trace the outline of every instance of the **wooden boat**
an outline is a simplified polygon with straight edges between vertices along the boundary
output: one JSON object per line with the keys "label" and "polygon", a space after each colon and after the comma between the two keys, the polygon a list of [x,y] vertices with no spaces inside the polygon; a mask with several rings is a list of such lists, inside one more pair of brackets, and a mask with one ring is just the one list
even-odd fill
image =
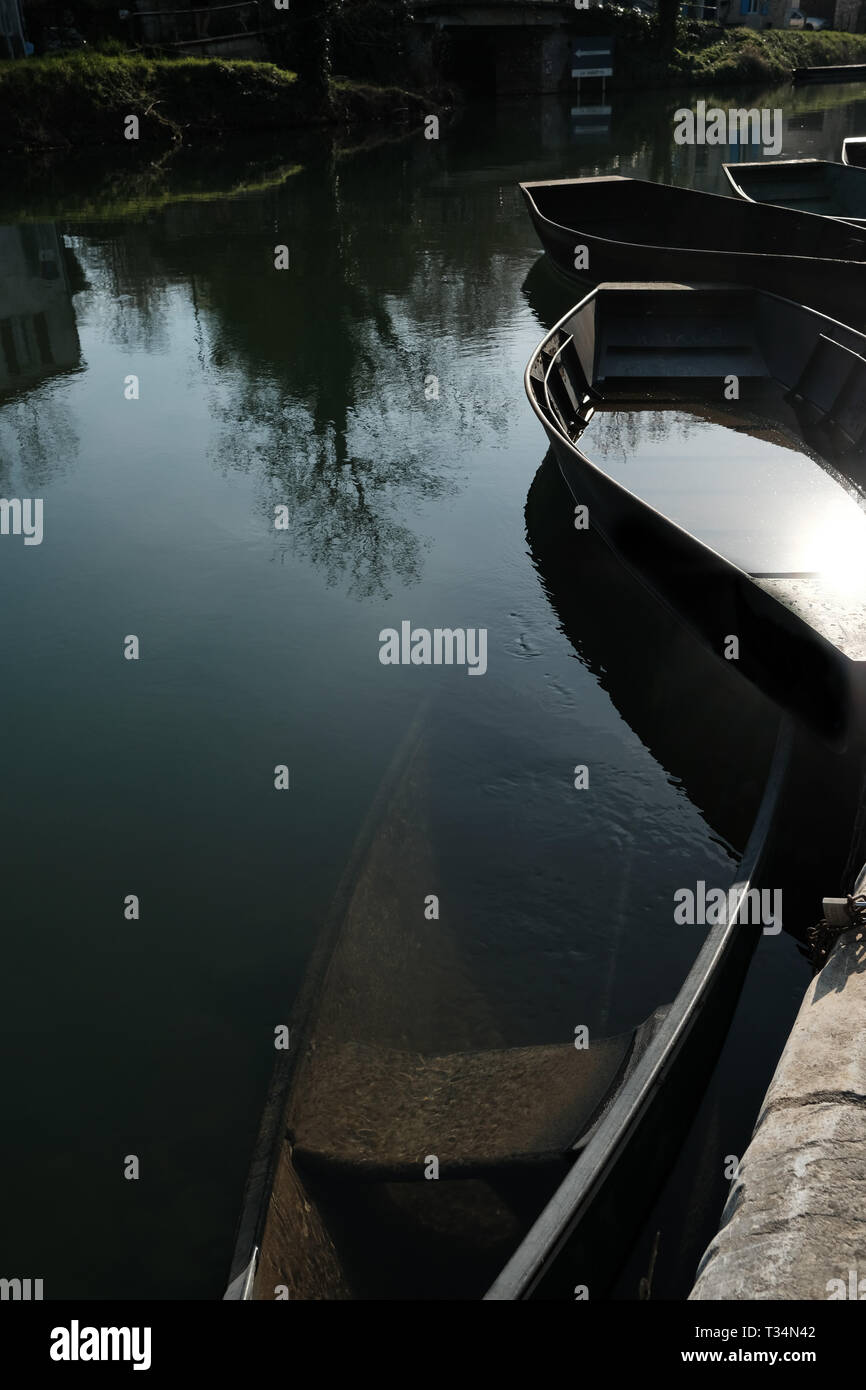
{"label": "wooden boat", "polygon": [[866,324],[866,230],[811,214],[619,176],[596,177],[520,184],[531,218],[546,252],[563,273],[586,286],[614,280],[745,284],[763,288],[858,325]]}
{"label": "wooden boat", "polygon": [[[634,570],[722,659],[728,635],[737,635],[739,668],[763,690],[838,747],[859,731],[866,655],[866,517],[862,490],[866,481],[866,336],[778,296],[739,287],[622,284],[600,286],[568,313],[545,339],[526,369],[525,386],[576,502],[588,507],[591,522]],[[730,412],[731,448],[723,470],[684,488],[681,470],[618,467],[610,460],[590,458],[586,435],[597,412],[670,410],[691,396]],[[724,401],[724,382],[738,382],[739,400]]]}
{"label": "wooden boat", "polygon": [[[424,790],[429,754],[426,714],[408,732],[367,819],[315,954],[293,1019],[291,1048],[276,1069],[246,1190],[226,1299],[303,1300],[481,1298],[506,1270],[534,1223],[587,1155],[595,1174],[599,1150],[612,1153],[603,1186],[608,1198],[639,1134],[647,1143],[658,1100],[668,1094],[685,1050],[700,1072],[713,1058],[685,1047],[698,1023],[733,1007],[741,974],[759,932],[735,921],[739,904],[758,876],[788,761],[790,738],[785,730],[772,756],[748,769],[765,779],[751,803],[758,806],[723,921],[709,929],[674,1003],[654,1009],[638,1027],[578,1049],[572,1039],[520,1047],[503,1046],[487,1001],[479,991],[445,922],[427,923],[418,907],[435,879]],[[598,1296],[634,1230],[622,1215],[614,1235],[590,1227],[606,1207],[592,1202],[581,1266]],[[628,1195],[650,1198],[660,1173],[641,1148],[642,1180]],[[517,1290],[492,1297],[524,1297],[534,1279]],[[728,796],[722,824],[738,812]],[[428,1180],[433,1157],[438,1161],[438,1180]],[[656,1134],[656,1156],[669,1153]]]}
{"label": "wooden boat", "polygon": [[859,226],[866,226],[866,170],[840,163],[814,159],[796,159],[723,164],[724,171],[735,193],[746,201],[821,215]]}
{"label": "wooden boat", "polygon": [[843,165],[855,167],[866,167],[866,137],[849,137],[843,140],[841,157]]}
{"label": "wooden boat", "polygon": [[795,85],[810,83],[827,83],[831,82],[844,83],[863,81],[866,77],[866,64],[846,64],[844,65],[829,65],[795,68],[792,73],[792,80]]}

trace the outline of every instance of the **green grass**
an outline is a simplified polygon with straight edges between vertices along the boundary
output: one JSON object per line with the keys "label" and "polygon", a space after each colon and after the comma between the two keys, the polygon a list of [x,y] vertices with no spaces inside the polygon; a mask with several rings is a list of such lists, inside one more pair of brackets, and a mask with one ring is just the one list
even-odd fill
{"label": "green grass", "polygon": [[21,61],[0,61],[0,129],[3,148],[12,151],[97,144],[125,144],[124,125],[126,115],[138,116],[141,142],[175,143],[189,136],[244,132],[300,125],[311,118],[298,93],[295,74],[266,63],[193,58],[161,59],[92,53],[79,53]]}
{"label": "green grass", "polygon": [[681,26],[675,51],[668,68],[669,80],[694,85],[716,85],[762,83],[787,78],[795,67],[826,66],[866,62],[866,35],[835,32],[805,32],[793,30],[755,30],[747,28],[731,28],[713,39],[708,26],[693,23]]}
{"label": "green grass", "polygon": [[[416,118],[438,108],[435,100],[400,88],[338,78],[331,81],[329,99],[314,106],[294,74],[270,63],[212,58],[152,58],[109,50],[16,61],[0,60],[0,149],[21,155],[44,150],[85,149],[94,145],[128,150],[131,143],[124,138],[125,117],[138,116],[140,145],[204,145],[209,138],[287,129],[334,120],[347,124],[386,121],[399,111]],[[866,34],[732,28],[721,32],[714,26],[694,21],[679,22],[674,52],[666,58],[659,50],[654,24],[641,15],[612,16],[603,9],[589,12],[580,32],[592,33],[599,26],[617,33],[618,51],[615,86],[640,87],[767,85],[788,80],[792,68],[866,62]]]}
{"label": "green grass", "polygon": [[314,107],[293,73],[271,64],[254,61],[199,58],[155,59],[132,54],[89,52],[22,61],[0,61],[0,148],[10,153],[103,146],[130,147],[124,135],[126,116],[137,115],[141,144],[200,145],[209,137],[242,137],[250,132],[285,129],[335,120],[348,123],[388,120],[398,110],[426,115],[431,100],[397,87],[384,87],[341,78],[331,81],[329,100]]}

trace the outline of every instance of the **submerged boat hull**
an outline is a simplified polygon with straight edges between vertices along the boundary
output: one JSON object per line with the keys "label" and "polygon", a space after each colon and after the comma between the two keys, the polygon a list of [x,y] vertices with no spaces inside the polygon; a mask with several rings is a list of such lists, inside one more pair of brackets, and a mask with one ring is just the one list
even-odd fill
{"label": "submerged boat hull", "polygon": [[[677,1127],[666,1114],[652,1154],[640,1147],[641,1181],[636,1187],[629,1176],[639,1129],[644,1144],[662,1105],[683,1101],[675,1062],[699,1015],[725,1029],[757,931],[736,922],[736,908],[757,873],[773,819],[788,744],[779,749],[723,921],[710,928],[697,961],[670,1007],[656,1009],[633,1033],[590,1040],[588,1051],[577,1051],[573,1041],[506,1049],[485,1038],[484,1009],[458,987],[456,1021],[471,1030],[473,1044],[456,1055],[410,1053],[402,1034],[439,1001],[425,985],[433,967],[453,991],[456,970],[446,925],[418,924],[418,887],[431,881],[416,785],[425,742],[423,718],[407,734],[361,833],[293,1015],[291,1048],[277,1068],[246,1192],[227,1300],[308,1300],[480,1298],[520,1249],[535,1219],[557,1195],[582,1159],[617,1141],[597,1197],[588,1203],[578,1240],[580,1268],[599,1298],[634,1237],[636,1226],[664,1178]],[[765,775],[776,722],[770,710],[746,776],[757,780],[738,819],[751,818]],[[394,960],[409,945],[410,1011],[395,990]],[[689,1065],[700,1083],[715,1058],[706,1036],[689,1051]],[[424,1181],[425,1155],[439,1156],[438,1182]],[[616,1230],[603,1229],[610,1201],[616,1206]],[[442,1014],[428,1036],[433,1047],[441,1032]],[[648,701],[651,719],[659,713],[656,700]],[[499,1296],[523,1297],[523,1288]]]}
{"label": "submerged boat hull", "polygon": [[598,1297],[614,1274],[621,1251],[621,1228],[645,1207],[648,1176],[672,1165],[692,1106],[696,1105],[726,1031],[758,936],[755,928],[740,924],[736,917],[747,892],[759,881],[791,759],[794,741],[791,725],[783,721],[759,812],[742,860],[735,894],[730,898],[725,920],[709,930],[694,964],[656,1036],[593,1137],[485,1296],[485,1301],[514,1301],[537,1297],[556,1299]]}
{"label": "submerged boat hull", "polygon": [[[352,857],[293,1014],[290,1050],[275,1074],[247,1187],[227,1295],[231,1300],[309,1300],[479,1298],[570,1167],[572,1143],[591,1132],[597,1117],[619,1090],[657,1031],[664,1011],[656,1011],[635,1030],[593,1040],[581,1051],[572,1039],[526,1047],[505,1047],[485,1000],[462,969],[459,942],[441,922],[434,933],[417,912],[420,889],[433,881],[423,786],[428,757],[424,715],[419,715],[396,754]],[[436,1157],[438,1182],[427,1181],[429,1156]]]}
{"label": "submerged boat hull", "polygon": [[703,283],[728,283],[762,288],[858,325],[866,321],[866,230],[817,216],[619,176],[600,177],[520,184],[529,213],[544,248],[562,274],[587,287],[607,281]]}

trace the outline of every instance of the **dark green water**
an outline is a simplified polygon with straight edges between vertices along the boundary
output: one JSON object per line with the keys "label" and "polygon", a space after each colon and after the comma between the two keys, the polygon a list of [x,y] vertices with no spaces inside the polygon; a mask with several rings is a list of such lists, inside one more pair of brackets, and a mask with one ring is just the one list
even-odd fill
{"label": "dark green water", "polygon": [[[44,499],[43,544],[0,537],[3,905],[3,1125],[1,1275],[45,1279],[45,1297],[219,1298],[226,1282],[243,1183],[270,1072],[274,1026],[289,1019],[306,961],[361,823],[402,733],[430,694],[436,892],[459,908],[461,950],[510,1044],[569,1039],[580,1022],[603,1034],[631,1027],[674,993],[700,942],[672,920],[672,892],[683,883],[731,881],[772,746],[774,712],[690,645],[599,551],[571,557],[558,519],[526,534],[526,499],[546,449],[521,387],[526,360],[569,293],[551,278],[525,282],[540,253],[516,188],[518,178],[626,172],[724,192],[723,150],[674,148],[671,115],[683,97],[615,98],[607,130],[578,133],[566,103],[541,102],[469,111],[431,143],[419,135],[338,157],[322,140],[303,141],[295,171],[253,193],[208,197],[209,158],[168,180],[172,200],[109,192],[107,179],[82,169],[4,189],[0,255],[0,449],[3,496]],[[718,1076],[718,1138],[702,1140],[702,1221],[681,1240],[662,1291],[681,1296],[722,1203],[724,1154],[740,1152],[807,974],[788,937],[762,941],[744,1001],[739,1060]],[[866,123],[842,88],[749,97],[786,111],[785,153],[835,157],[843,138]],[[485,627],[488,671],[380,664],[379,631],[407,619],[419,627]],[[214,156],[210,187],[257,182],[260,148]],[[573,790],[575,764],[590,766],[590,790]],[[274,790],[275,765],[290,766],[290,790]],[[274,245],[289,246],[289,270],[273,269]],[[140,896],[140,920],[125,920],[125,895]],[[140,638],[140,660],[123,659],[127,635]],[[124,1180],[126,1156],[139,1156],[139,1181]],[[288,531],[273,527],[278,504],[288,506]],[[124,398],[128,376],[139,377],[139,400]]]}

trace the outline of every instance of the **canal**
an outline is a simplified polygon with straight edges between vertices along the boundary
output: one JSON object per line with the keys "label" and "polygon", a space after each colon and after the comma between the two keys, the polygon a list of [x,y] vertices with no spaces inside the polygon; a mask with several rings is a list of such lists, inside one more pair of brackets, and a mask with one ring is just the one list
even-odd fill
{"label": "canal", "polygon": [[[569,305],[569,291],[545,268],[516,186],[519,179],[615,172],[727,193],[721,165],[738,151],[673,144],[674,112],[697,94],[634,93],[576,115],[559,99],[466,109],[431,142],[420,132],[337,147],[321,135],[219,150],[142,185],[113,169],[73,167],[2,190],[0,208],[0,464],[4,497],[43,499],[43,541],[1,538],[3,889],[4,1210],[0,1275],[44,1279],[45,1298],[219,1298],[226,1284],[241,1196],[281,1024],[289,1024],[304,970],[365,817],[403,734],[421,714],[427,731],[423,894],[438,897],[443,960],[458,960],[463,999],[484,999],[483,1020],[460,1019],[467,1038],[515,1046],[624,1032],[673,997],[699,946],[701,929],[674,923],[673,894],[685,884],[733,882],[772,752],[778,712],[666,618],[591,536],[577,554],[566,502],[523,392],[522,370],[545,330]],[[740,1154],[810,972],[795,939],[786,933],[761,938],[730,1034],[675,1169],[614,1294],[635,1299],[652,1263],[652,1297],[685,1297],[724,1200],[728,1156]],[[782,109],[785,154],[837,158],[843,137],[866,129],[866,101],[839,86],[700,96],[718,104]],[[382,664],[380,632],[412,627],[486,630],[486,666]],[[370,993],[381,965],[370,951]]]}

